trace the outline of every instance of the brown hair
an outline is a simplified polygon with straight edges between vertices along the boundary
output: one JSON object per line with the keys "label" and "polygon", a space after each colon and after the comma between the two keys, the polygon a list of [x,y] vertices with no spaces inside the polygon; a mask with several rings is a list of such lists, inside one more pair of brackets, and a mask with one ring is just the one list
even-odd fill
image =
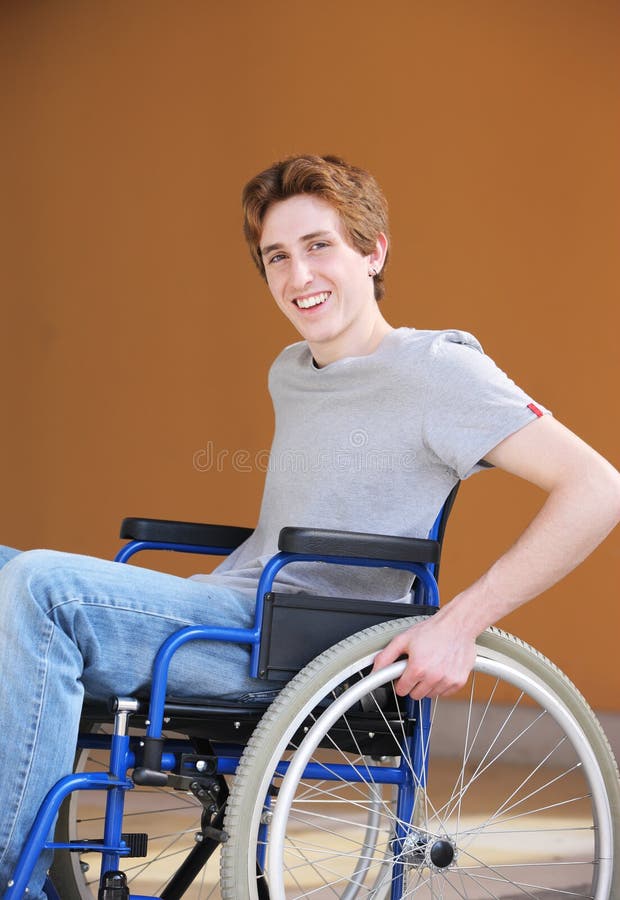
{"label": "brown hair", "polygon": [[[267,279],[259,246],[264,218],[272,204],[302,193],[314,194],[332,205],[338,212],[350,244],[364,256],[374,251],[378,235],[382,232],[388,236],[388,211],[386,198],[372,175],[363,169],[352,166],[336,156],[319,156],[308,155],[291,157],[276,163],[250,180],[243,190],[244,233],[255,263],[262,277]],[[384,296],[384,272],[387,256],[383,268],[374,278],[374,294],[378,301]]]}

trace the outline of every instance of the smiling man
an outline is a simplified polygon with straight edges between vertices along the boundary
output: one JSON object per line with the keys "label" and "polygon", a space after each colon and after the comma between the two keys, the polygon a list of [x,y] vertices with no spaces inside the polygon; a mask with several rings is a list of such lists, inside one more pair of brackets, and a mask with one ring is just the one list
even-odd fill
{"label": "smiling man", "polygon": [[[391,327],[380,311],[389,241],[386,202],[373,176],[336,158],[308,156],[281,161],[255,177],[244,190],[245,233],[253,257],[276,302],[303,339],[284,349],[272,366],[269,382],[276,414],[276,427],[260,516],[255,532],[210,575],[186,579],[88,557],[43,550],[24,552],[0,547],[0,642],[11,651],[0,656],[0,797],[0,897],[4,892],[29,827],[48,788],[71,769],[83,699],[137,694],[148,687],[154,653],[170,634],[190,623],[250,627],[258,581],[266,560],[277,551],[278,531],[287,524],[425,537],[455,482],[493,464],[534,483],[549,493],[542,509],[514,545],[477,581],[447,603],[437,615],[397,637],[376,659],[379,667],[405,653],[409,661],[396,689],[415,698],[451,693],[464,682],[473,664],[476,636],[490,624],[546,589],[578,564],[615,525],[620,514],[620,477],[610,464],[551,417],[494,365],[471,335],[457,331],[425,331]],[[264,686],[248,677],[248,648],[214,642],[187,646],[176,657],[167,686],[176,697],[252,699]],[[276,589],[397,600],[409,592],[409,576],[399,571],[367,572],[318,563],[290,565],[279,574]],[[47,857],[36,868],[28,896],[41,900]]]}
{"label": "smiling man", "polygon": [[[276,413],[276,432],[258,532],[229,565],[243,565],[270,555],[280,526],[298,525],[424,537],[455,482],[492,465],[536,484],[549,494],[544,506],[519,539],[478,581],[461,592],[434,617],[402,634],[378,656],[376,666],[383,666],[405,653],[409,661],[396,689],[415,698],[453,693],[464,683],[474,663],[476,638],[485,628],[557,582],[589,554],[617,522],[620,514],[620,476],[608,462],[548,414],[494,365],[471,335],[456,331],[433,332],[391,327],[380,310],[389,245],[386,200],[372,175],[337,158],[307,156],[278,162],[251,181],[244,191],[245,233],[254,259],[277,304],[304,340],[285,349],[272,368],[270,382]],[[398,598],[410,587],[400,576],[361,575],[357,572],[318,573],[317,566],[290,577],[291,586],[347,595]],[[364,433],[370,451],[389,453],[394,464],[381,471],[358,465],[354,474],[339,470],[337,452],[349,449],[352,434]],[[333,465],[291,476],[276,465],[280,453],[302,448],[311,460],[328,448]]]}

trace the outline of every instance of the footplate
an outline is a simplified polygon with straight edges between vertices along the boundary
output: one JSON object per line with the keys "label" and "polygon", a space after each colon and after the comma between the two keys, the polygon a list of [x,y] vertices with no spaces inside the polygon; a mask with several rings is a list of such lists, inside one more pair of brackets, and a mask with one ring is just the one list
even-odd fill
{"label": "footplate", "polygon": [[[147,856],[148,850],[148,833],[122,833],[121,840],[129,852],[123,848],[123,858],[143,858]],[[69,852],[77,852],[82,853],[92,845],[93,849],[103,850],[106,846],[103,838],[99,839],[88,839],[76,841],[72,841],[70,846],[62,845],[63,849],[69,849]]]}

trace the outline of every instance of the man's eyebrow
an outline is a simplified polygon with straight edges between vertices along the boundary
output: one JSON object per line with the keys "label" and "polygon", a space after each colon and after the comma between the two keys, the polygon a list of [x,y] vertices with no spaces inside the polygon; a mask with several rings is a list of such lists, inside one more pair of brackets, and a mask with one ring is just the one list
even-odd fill
{"label": "man's eyebrow", "polygon": [[[299,238],[299,242],[305,242],[319,237],[323,237],[331,235],[331,231],[324,230],[310,233],[303,235]],[[258,249],[262,257],[275,250],[282,249],[283,245],[280,243],[274,243]]]}

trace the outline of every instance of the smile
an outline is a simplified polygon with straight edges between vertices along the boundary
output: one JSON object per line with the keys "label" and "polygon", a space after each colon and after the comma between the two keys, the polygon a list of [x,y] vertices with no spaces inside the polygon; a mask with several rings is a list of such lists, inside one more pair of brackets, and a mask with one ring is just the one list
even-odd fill
{"label": "smile", "polygon": [[325,303],[328,299],[331,293],[330,291],[316,294],[309,297],[297,298],[293,301],[298,308],[307,309]]}

